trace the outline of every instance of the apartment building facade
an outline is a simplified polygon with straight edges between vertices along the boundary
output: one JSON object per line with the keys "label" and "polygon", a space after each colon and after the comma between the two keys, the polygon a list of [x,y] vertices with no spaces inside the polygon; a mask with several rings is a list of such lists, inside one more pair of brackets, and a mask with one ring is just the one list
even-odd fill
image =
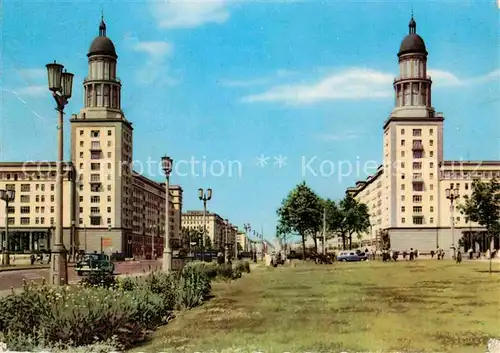
{"label": "apartment building facade", "polygon": [[[409,26],[409,33],[402,41],[398,55],[399,60],[400,76],[394,80],[395,106],[383,127],[383,164],[375,174],[347,189],[356,199],[368,205],[370,212],[371,227],[369,232],[362,235],[364,244],[372,244],[385,232],[389,233],[392,250],[403,250],[412,248],[427,252],[439,248],[449,250],[453,243],[457,247],[459,238],[464,236],[464,240],[471,239],[471,234],[485,231],[479,225],[469,222],[460,214],[458,206],[465,196],[472,194],[472,179],[489,180],[500,177],[500,161],[444,161],[443,140],[444,118],[442,113],[437,113],[432,105],[432,79],[427,73],[427,52],[424,41],[416,32],[416,23],[412,17]],[[451,212],[450,201],[446,196],[446,189],[459,187],[460,197],[454,206],[454,217],[455,233],[451,229]],[[484,248],[484,244],[472,245]]]}
{"label": "apartment building facade", "polygon": [[226,220],[216,213],[211,212],[207,212],[205,220],[204,215],[204,211],[191,210],[182,214],[182,228],[189,230],[195,230],[202,233],[205,223],[206,227],[206,234],[210,240],[210,245],[215,249],[220,249],[225,247],[226,245],[232,249],[236,245],[238,228],[230,223],[226,224]]}
{"label": "apartment building facade", "polygon": [[[165,222],[165,185],[151,180],[133,171],[133,125],[125,116],[121,108],[121,82],[117,76],[117,56],[114,44],[106,35],[106,25],[102,19],[99,27],[99,35],[93,40],[88,53],[88,74],[84,81],[84,104],[79,114],[73,114],[70,120],[71,136],[71,163],[67,164],[68,178],[65,178],[64,197],[64,217],[63,221],[65,246],[87,251],[121,252],[130,255],[149,255],[155,248],[157,255],[162,254]],[[14,245],[19,234],[28,229],[50,235],[50,213],[55,205],[46,200],[52,200],[52,186],[55,182],[55,162],[32,162],[32,164],[22,163],[0,163],[0,188],[15,187],[19,197],[13,202],[8,222],[12,222],[9,237]],[[179,242],[182,208],[182,187],[173,185],[169,187],[171,237],[173,248]],[[48,204],[37,206],[38,191]],[[5,226],[5,211],[0,211],[0,220]],[[45,207],[43,216],[37,213],[38,207]],[[40,193],[43,184],[45,194]]]}

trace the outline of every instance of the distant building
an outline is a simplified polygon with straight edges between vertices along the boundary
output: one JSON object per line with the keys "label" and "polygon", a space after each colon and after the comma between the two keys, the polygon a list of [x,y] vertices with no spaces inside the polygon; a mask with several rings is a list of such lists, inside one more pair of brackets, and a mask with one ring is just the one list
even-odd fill
{"label": "distant building", "polygon": [[[65,247],[71,251],[105,251],[122,252],[129,256],[151,254],[153,246],[159,256],[163,251],[165,216],[165,185],[149,179],[132,170],[133,140],[133,127],[122,111],[122,83],[117,76],[117,56],[113,42],[106,35],[106,24],[101,20],[98,35],[91,44],[88,54],[88,76],[83,80],[84,104],[79,114],[74,114],[70,120],[71,138],[71,163],[67,163],[63,194],[63,230]],[[15,189],[16,199],[9,207],[9,250],[29,250],[47,248],[55,216],[55,186],[56,162],[16,162],[12,163],[0,163],[0,189]],[[169,192],[172,247],[179,245],[182,208],[182,187],[172,185]],[[6,220],[4,207],[0,207],[0,226],[3,232]],[[164,176],[158,176],[164,181]]]}
{"label": "distant building", "polygon": [[[400,76],[394,80],[395,106],[389,118],[383,125],[384,135],[384,150],[383,163],[375,174],[347,189],[356,199],[368,205],[370,212],[371,228],[367,234],[362,234],[363,245],[376,244],[383,233],[389,233],[392,250],[403,250],[413,248],[426,253],[439,247],[448,251],[454,242],[450,224],[455,223],[454,245],[458,246],[458,239],[463,237],[465,250],[470,247],[471,234],[485,232],[484,228],[472,222],[459,212],[458,205],[463,202],[464,197],[471,194],[473,179],[490,180],[495,177],[500,179],[500,161],[444,161],[443,142],[443,114],[436,112],[432,105],[431,92],[432,81],[427,72],[427,51],[424,41],[416,32],[416,23],[412,17],[409,26],[409,33],[402,41],[398,55],[399,59]],[[454,218],[452,221],[450,203],[445,194],[448,188],[459,190],[460,197],[455,205]],[[473,245],[485,251],[489,244],[481,242]],[[498,241],[493,245],[498,249]]]}
{"label": "distant building", "polygon": [[221,249],[228,245],[232,249],[236,242],[236,236],[238,228],[230,223],[226,226],[225,221],[221,216],[216,213],[208,212],[207,210],[205,221],[204,218],[204,211],[190,210],[182,214],[182,228],[187,229],[196,230],[202,232],[205,224],[206,232],[213,249]]}

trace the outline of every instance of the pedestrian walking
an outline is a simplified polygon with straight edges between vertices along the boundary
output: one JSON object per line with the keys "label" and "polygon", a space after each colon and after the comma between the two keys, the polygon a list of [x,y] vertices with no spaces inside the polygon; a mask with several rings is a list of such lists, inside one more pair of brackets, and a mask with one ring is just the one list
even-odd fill
{"label": "pedestrian walking", "polygon": [[30,256],[30,261],[31,265],[34,265],[35,261],[35,255],[32,253]]}
{"label": "pedestrian walking", "polygon": [[468,251],[469,257],[469,259],[472,260],[473,258],[473,251],[472,246],[471,249],[470,247]]}
{"label": "pedestrian walking", "polygon": [[458,264],[462,262],[462,256],[460,251],[458,251],[456,259],[456,263]]}
{"label": "pedestrian walking", "polygon": [[430,255],[431,253],[431,259],[433,259],[435,254],[433,249],[432,251],[431,249]]}
{"label": "pedestrian walking", "polygon": [[413,248],[411,248],[410,251],[409,256],[409,260],[412,261],[414,260],[414,255]]}

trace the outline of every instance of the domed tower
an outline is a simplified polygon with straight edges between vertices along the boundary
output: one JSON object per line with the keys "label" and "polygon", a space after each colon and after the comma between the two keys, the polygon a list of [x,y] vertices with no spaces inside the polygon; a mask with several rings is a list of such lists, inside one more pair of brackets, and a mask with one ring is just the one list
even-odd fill
{"label": "domed tower", "polygon": [[416,23],[412,15],[409,25],[409,33],[402,41],[398,55],[399,61],[400,76],[394,82],[394,87],[396,95],[396,107],[424,107],[431,111],[431,87],[432,81],[427,75],[427,55],[428,55],[424,41],[416,32]]}
{"label": "domed tower", "polygon": [[117,55],[114,43],[106,36],[106,24],[101,16],[98,35],[91,43],[88,54],[88,75],[84,80],[84,105],[79,114],[71,118],[71,158],[78,172],[77,187],[75,191],[78,206],[75,211],[80,245],[85,237],[88,241],[88,250],[99,250],[101,245],[99,239],[106,239],[109,248],[123,253],[127,248],[126,239],[131,236],[132,222],[132,136],[133,130],[132,125],[125,117],[121,109],[121,83],[117,76]]}
{"label": "domed tower", "polygon": [[409,24],[409,33],[402,39],[398,54],[400,75],[394,80],[395,106],[384,126],[384,169],[383,176],[386,187],[384,198],[386,213],[385,226],[389,232],[393,249],[401,250],[413,248],[436,248],[435,242],[438,222],[439,164],[442,159],[443,116],[435,111],[431,104],[431,79],[427,74],[427,59],[428,53],[423,38],[416,33],[417,24],[412,15]]}
{"label": "domed tower", "polygon": [[106,108],[120,111],[121,89],[121,84],[119,80],[116,76],[117,56],[114,44],[106,35],[106,25],[102,17],[99,27],[99,34],[92,42],[87,55],[89,64],[88,75],[84,82],[85,100],[83,105],[87,108]]}

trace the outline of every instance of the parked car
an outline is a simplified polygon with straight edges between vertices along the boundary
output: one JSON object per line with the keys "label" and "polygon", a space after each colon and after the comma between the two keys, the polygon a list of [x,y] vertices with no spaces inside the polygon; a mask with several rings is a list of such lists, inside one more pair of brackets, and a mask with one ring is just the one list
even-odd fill
{"label": "parked car", "polygon": [[358,254],[354,251],[341,251],[337,257],[337,261],[348,262],[364,261],[367,259],[365,254],[361,254],[363,253]]}
{"label": "parked car", "polygon": [[80,276],[87,274],[99,272],[104,273],[113,274],[115,268],[113,263],[110,258],[110,256],[106,254],[101,254],[94,253],[90,254],[84,254],[83,259],[76,264],[75,268],[79,277]]}

